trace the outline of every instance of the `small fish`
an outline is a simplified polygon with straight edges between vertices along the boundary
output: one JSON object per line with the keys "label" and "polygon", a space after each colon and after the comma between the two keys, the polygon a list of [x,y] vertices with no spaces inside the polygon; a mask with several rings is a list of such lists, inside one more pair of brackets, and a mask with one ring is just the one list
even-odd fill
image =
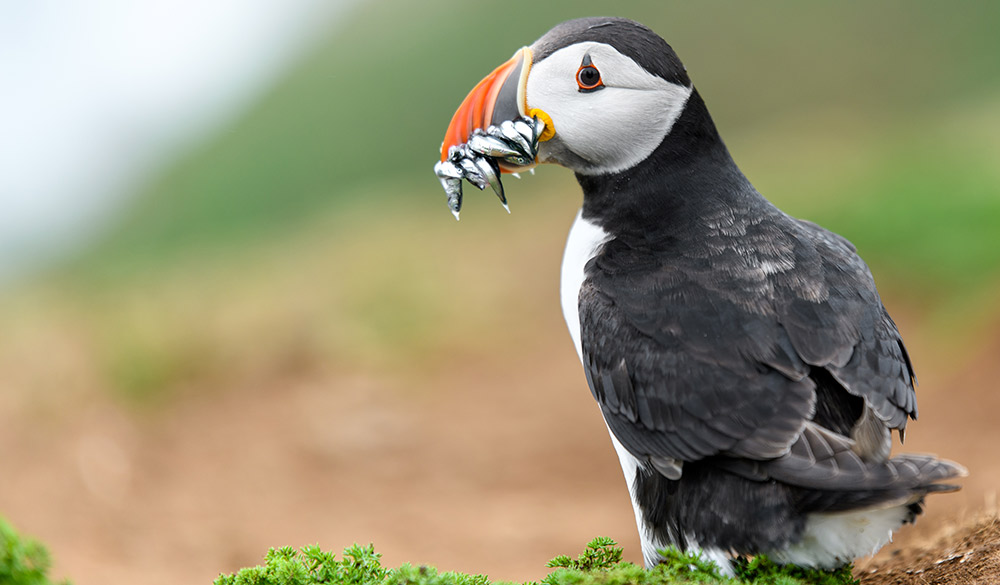
{"label": "small fish", "polygon": [[[458,219],[462,204],[462,181],[467,180],[482,191],[489,185],[507,212],[510,213],[501,178],[501,162],[515,168],[528,167],[534,164],[537,154],[539,139],[546,125],[536,117],[523,117],[516,120],[510,120],[482,129],[474,130],[466,143],[449,147],[446,159],[435,164],[434,171],[446,193],[448,205],[454,216]],[[515,177],[520,178],[517,173],[513,173]]]}

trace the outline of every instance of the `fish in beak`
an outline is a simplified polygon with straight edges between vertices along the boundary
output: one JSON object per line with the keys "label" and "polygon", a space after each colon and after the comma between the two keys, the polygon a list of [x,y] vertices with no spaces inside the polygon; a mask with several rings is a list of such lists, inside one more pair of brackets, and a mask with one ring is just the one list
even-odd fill
{"label": "fish in beak", "polygon": [[554,136],[555,130],[548,115],[540,110],[529,108],[526,99],[526,81],[532,65],[531,48],[523,47],[516,52],[512,58],[497,68],[476,85],[463,101],[452,118],[441,146],[440,160],[435,166],[435,172],[447,193],[449,206],[457,220],[461,208],[462,194],[462,180],[468,180],[480,189],[490,185],[508,211],[506,199],[500,177],[501,173],[515,173],[533,168],[537,163],[538,143]]}

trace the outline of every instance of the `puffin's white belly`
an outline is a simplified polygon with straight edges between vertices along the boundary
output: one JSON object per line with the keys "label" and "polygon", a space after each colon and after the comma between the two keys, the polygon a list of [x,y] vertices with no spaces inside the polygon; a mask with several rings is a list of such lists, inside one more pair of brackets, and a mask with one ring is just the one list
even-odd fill
{"label": "puffin's white belly", "polygon": [[609,239],[609,234],[597,225],[583,218],[580,210],[570,230],[561,268],[561,301],[564,317],[578,354],[582,362],[581,332],[579,316],[579,293],[585,278],[585,266],[597,253],[601,245]]}

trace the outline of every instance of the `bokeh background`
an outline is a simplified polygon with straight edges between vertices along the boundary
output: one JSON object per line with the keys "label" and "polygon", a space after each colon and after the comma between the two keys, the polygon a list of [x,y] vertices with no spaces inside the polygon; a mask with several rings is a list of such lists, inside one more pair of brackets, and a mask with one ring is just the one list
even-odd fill
{"label": "bokeh background", "polygon": [[58,575],[83,585],[200,583],[260,560],[269,546],[319,544],[331,550],[373,541],[390,566],[406,561],[512,579],[539,579],[553,555],[577,553],[594,535],[614,536],[636,560],[641,559],[630,506],[614,453],[563,325],[558,302],[558,271],[565,234],[582,199],[570,172],[552,167],[508,185],[509,217],[490,194],[468,193],[461,223],[454,222],[431,170],[449,116],[476,80],[562,19],[612,13],[641,20],[665,37],[681,55],[738,163],[762,193],[791,214],[821,223],[851,239],[869,263],[917,365],[921,418],[908,429],[907,450],[936,452],[965,463],[972,471],[961,493],[933,498],[926,518],[896,545],[994,504],[1000,479],[997,375],[1000,341],[1000,9],[996,2],[598,2],[323,0],[98,1],[74,7],[53,1],[0,2],[0,513],[49,545]]}

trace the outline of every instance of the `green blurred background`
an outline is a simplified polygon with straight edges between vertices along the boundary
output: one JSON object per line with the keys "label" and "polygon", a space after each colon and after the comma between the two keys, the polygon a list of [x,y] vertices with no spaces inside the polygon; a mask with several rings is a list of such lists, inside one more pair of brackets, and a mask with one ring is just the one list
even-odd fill
{"label": "green blurred background", "polygon": [[[344,426],[370,382],[379,388],[364,430],[391,435],[408,415],[406,443],[440,423],[464,438],[442,435],[426,444],[438,454],[412,453],[432,460],[463,442],[477,454],[516,446],[520,421],[533,408],[552,407],[549,417],[502,468],[442,464],[435,474],[484,472],[482,500],[527,456],[542,460],[538,472],[577,477],[558,448],[532,446],[547,442],[574,449],[556,412],[578,409],[601,452],[624,541],[632,522],[614,461],[561,322],[557,291],[560,249],[581,197],[570,172],[554,167],[506,184],[512,216],[489,195],[468,190],[461,223],[454,222],[431,170],[449,115],[481,76],[562,19],[613,13],[642,21],[667,39],[683,59],[738,164],[761,192],[792,215],[810,219],[851,239],[871,266],[887,304],[918,355],[917,370],[929,392],[990,363],[980,352],[1000,348],[1000,83],[1000,4],[993,2],[531,2],[365,1],[352,6],[251,107],[143,182],[96,237],[57,264],[0,291],[0,455],[8,462],[1,475],[33,478],[0,486],[0,513],[52,542],[57,564],[79,583],[124,581],[147,569],[169,579],[229,570],[270,546],[316,542],[335,548],[369,537],[363,517],[344,523],[358,536],[330,536],[304,521],[274,533],[263,520],[251,539],[245,518],[271,508],[257,500],[216,519],[208,536],[127,560],[113,553],[128,535],[166,536],[192,505],[177,503],[165,517],[99,513],[102,489],[119,501],[161,505],[137,489],[144,473],[217,477],[211,493],[181,482],[168,484],[212,509],[211,498],[242,490],[242,476],[225,475],[228,457],[245,457],[247,469],[303,451],[287,441],[283,401],[296,396],[333,396],[324,407],[344,415],[318,425]],[[331,501],[357,494],[336,482],[349,475],[374,484],[388,479],[337,459],[344,450],[363,449],[370,464],[386,454],[378,440],[361,448],[347,432],[310,439],[324,455],[306,455],[302,467],[334,469],[327,497],[270,513],[337,524]],[[488,566],[456,566],[426,522],[455,512],[430,506],[401,532],[373,530],[403,558],[511,578],[540,576],[515,558],[462,553]],[[577,548],[550,550],[529,535],[543,530],[529,521],[495,537],[521,541],[542,560]],[[248,401],[267,405],[252,426],[201,437],[195,430],[223,427]],[[211,441],[235,441],[255,432],[265,438],[240,454],[203,447]],[[191,573],[170,574],[165,559],[180,549],[200,559]],[[594,535],[565,522],[565,531],[544,529],[550,541],[583,543]],[[189,452],[215,459],[187,471],[191,457],[170,451],[192,432],[200,438]],[[961,382],[968,393],[991,390],[986,374]],[[497,421],[477,404],[509,407],[510,418]],[[301,482],[265,489],[299,499]],[[238,542],[198,557],[193,551],[233,537]],[[421,493],[418,470],[412,476],[388,478]],[[371,504],[374,514],[393,515],[393,499]],[[567,390],[556,399],[540,397],[554,384]],[[476,427],[507,429],[494,441]],[[273,472],[311,481],[281,466]],[[63,477],[59,452],[69,453]]]}

